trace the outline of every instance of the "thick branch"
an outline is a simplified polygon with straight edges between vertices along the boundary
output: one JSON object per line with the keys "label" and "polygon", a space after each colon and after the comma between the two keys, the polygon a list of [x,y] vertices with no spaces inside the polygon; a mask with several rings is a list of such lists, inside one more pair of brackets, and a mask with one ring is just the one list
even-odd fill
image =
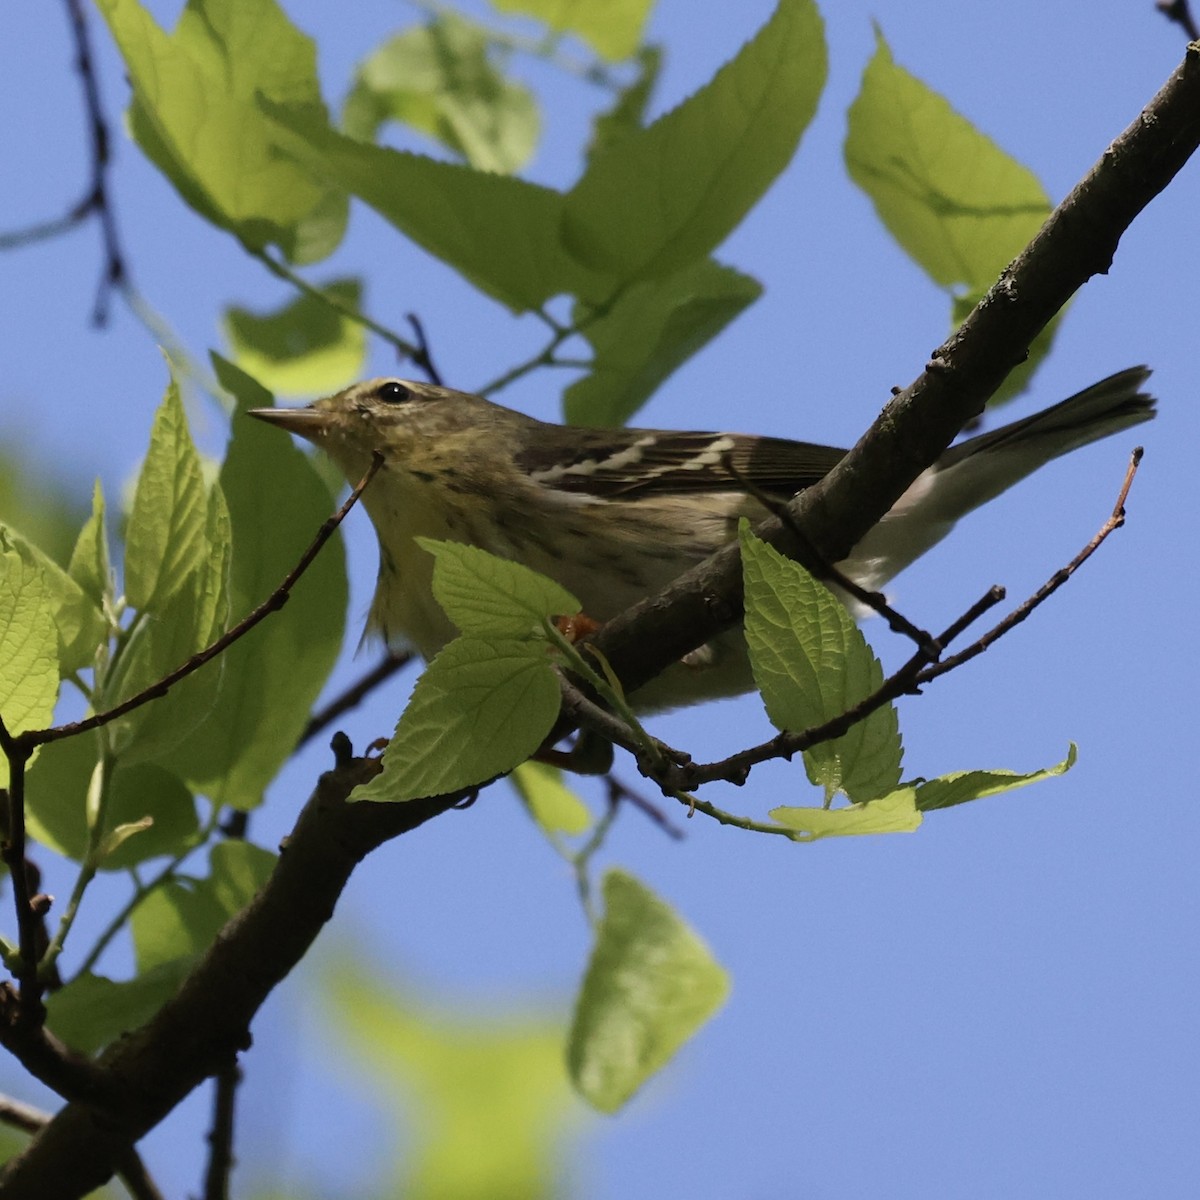
{"label": "thick branch", "polygon": [[[806,540],[826,562],[840,562],[924,469],[933,463],[967,422],[977,416],[1012,368],[1025,359],[1031,341],[1090,277],[1108,270],[1121,235],[1156,195],[1164,189],[1200,143],[1200,43],[1192,43],[1183,62],[1152,101],[1049,217],[1044,226],[947,342],[934,353],[921,376],[891,401],[859,443],[824,480],[795,497],[789,507]],[[671,587],[607,623],[594,640],[630,692],[741,618],[742,588],[738,548],[732,544],[676,581]],[[804,558],[782,521],[772,517],[755,532],[786,553]]]}
{"label": "thick branch", "polygon": [[285,844],[272,878],[246,909],[231,920],[173,998],[149,1022],[114,1045],[100,1061],[109,1099],[103,1106],[69,1102],[22,1153],[11,1159],[0,1176],[0,1194],[7,1200],[37,1200],[81,1196],[102,1185],[125,1160],[129,1147],[156,1125],[201,1081],[226,1069],[250,1043],[249,1024],[270,992],[301,960],[332,912],[355,866],[370,850],[442,813],[462,797],[456,795],[402,804],[346,803],[349,790],[378,771],[378,760],[358,759],[323,776]]}

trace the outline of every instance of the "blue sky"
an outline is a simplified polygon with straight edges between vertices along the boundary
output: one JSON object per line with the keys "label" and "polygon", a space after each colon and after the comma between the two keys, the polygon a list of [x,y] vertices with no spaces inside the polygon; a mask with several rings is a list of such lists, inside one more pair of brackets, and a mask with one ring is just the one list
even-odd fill
{"label": "blue sky", "polygon": [[[645,1195],[711,1198],[1195,1196],[1200,1180],[1195,1019],[1197,902],[1194,731],[1197,388],[1198,170],[1194,162],[1123,238],[1112,268],[1079,295],[1022,414],[1136,362],[1150,363],[1161,417],[1135,433],[1148,449],[1124,529],[1033,620],[971,666],[900,706],[910,776],[977,767],[1041,768],[1079,743],[1079,765],[1063,779],[931,817],[916,835],[795,846],[693,820],[676,843],[631,812],[621,815],[603,859],[629,868],[683,912],[734,976],[726,1009],[620,1117],[585,1120],[563,1167],[573,1194],[593,1200]],[[1181,33],[1144,4],[869,5],[825,4],[831,80],[795,161],[718,257],[763,281],[766,296],[668,382],[638,419],[654,426],[740,429],[850,445],[895,385],[909,383],[946,332],[948,302],[896,248],[840,165],[846,115],[879,22],[898,61],[938,90],[1061,198],[1164,81],[1184,53]],[[502,787],[464,814],[451,814],[373,856],[353,878],[328,940],[350,939],[406,990],[433,1005],[492,1004],[566,1013],[589,942],[570,878]],[[0,437],[54,460],[85,491],[96,474],[115,497],[135,470],[166,376],[147,333],[120,307],[105,332],[87,326],[100,260],[94,229],[3,257],[9,308],[0,377]],[[243,1093],[243,1162],[332,1196],[362,1194],[389,1140],[307,1000],[316,986],[306,968],[285,983],[258,1020]],[[1086,543],[1111,508],[1133,437],[1119,437],[1054,464],[973,518],[890,589],[901,608],[927,627],[941,627],[994,582],[1023,597]],[[229,302],[267,309],[291,298],[226,236],[202,226],[131,144],[119,136],[113,187],[136,283],[197,355],[220,343],[218,314]],[[0,155],[6,166],[0,228],[53,214],[77,193],[86,168],[78,97],[60,6],[39,4],[8,13]],[[328,271],[361,271],[374,315],[421,313],[446,380],[469,390],[539,345],[540,328],[475,295],[359,207],[346,244]],[[701,84],[770,13],[766,1],[659,0],[650,31],[669,48],[657,104],[667,108]],[[327,98],[339,101],[354,63],[408,13],[372,0],[338,9],[311,1],[286,5],[296,24],[317,36]],[[527,79],[554,92],[532,178],[562,187],[572,180],[591,94],[527,63]],[[663,718],[654,732],[709,756],[767,735],[759,705],[751,698]],[[145,1146],[169,1194],[197,1188],[208,1096],[195,1095]],[[289,768],[253,832],[267,846],[279,840],[327,756],[315,749]],[[798,770],[774,766],[716,802],[761,815],[773,804],[807,802]],[[353,648],[374,580],[373,539],[362,514],[350,522]],[[399,683],[344,722],[357,746],[390,729],[405,693]],[[553,417],[564,378],[543,373],[506,392],[505,403]],[[114,118],[127,97],[120,66],[94,20],[106,103]],[[219,415],[197,407],[200,440],[220,445]],[[902,653],[876,621],[867,630],[887,663]],[[0,1087],[25,1096],[19,1074],[4,1072]],[[348,656],[332,687],[356,672]],[[393,367],[376,347],[372,370]]]}

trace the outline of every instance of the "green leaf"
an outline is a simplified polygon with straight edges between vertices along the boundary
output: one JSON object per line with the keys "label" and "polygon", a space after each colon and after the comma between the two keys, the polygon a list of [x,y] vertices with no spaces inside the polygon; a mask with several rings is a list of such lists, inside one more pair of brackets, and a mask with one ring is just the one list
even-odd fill
{"label": "green leaf", "polygon": [[1037,178],[954,110],[944,98],[895,63],[878,29],[876,51],[864,74],[860,91],[850,110],[844,155],[851,178],[869,195],[881,220],[907,253],[938,285],[982,293],[1038,230],[1052,207]]}
{"label": "green leaf", "polygon": [[188,962],[176,961],[127,981],[115,981],[104,976],[90,974],[78,976],[47,998],[48,1024],[52,1032],[77,1051],[90,1054],[98,1051],[121,1035],[142,1025],[176,992],[187,971]]}
{"label": "green leaf", "polygon": [[327,187],[275,152],[272,129],[257,107],[258,96],[324,111],[317,79],[314,42],[297,30],[272,0],[190,0],[173,34],[165,34],[136,0],[99,0],[99,6],[123,57],[134,92],[129,127],[146,154],[203,217],[228,230],[255,250],[275,243],[292,261],[313,261],[331,252],[343,234],[348,209],[341,189]]}
{"label": "green leaf", "polygon": [[435,598],[461,632],[482,637],[521,638],[533,636],[541,638],[544,620],[556,616],[571,616],[581,611],[580,602],[559,584],[521,564],[497,557],[479,548],[461,543],[418,537],[417,543],[435,557],[432,586]]}
{"label": "green leaf", "polygon": [[567,1048],[568,1070],[578,1091],[593,1106],[605,1112],[616,1112],[721,1006],[729,992],[729,978],[703,942],[670,907],[631,876],[614,869],[604,877],[605,911],[577,1003]]}
{"label": "green leaf", "polygon": [[20,432],[11,424],[5,431],[4,445],[0,447],[0,524],[20,530],[25,538],[40,548],[55,562],[66,561],[86,511],[76,491],[77,481],[72,471],[69,482],[66,465],[58,454],[49,459],[26,443]]}
{"label": "green leaf", "polygon": [[619,91],[611,108],[594,118],[592,135],[585,156],[588,161],[608,146],[639,130],[644,126],[646,111],[661,70],[663,54],[659,46],[642,46],[637,53],[638,73],[633,81]]}
{"label": "green leaf", "polygon": [[574,255],[590,267],[626,281],[667,275],[711,253],[733,230],[791,158],[814,112],[827,74],[822,22],[812,0],[780,0],[773,17],[707,85],[647,128],[620,139],[596,155],[566,200],[562,239]]}
{"label": "green leaf", "polygon": [[[98,707],[109,708],[143,690],[186,662],[194,654],[210,645],[224,630],[229,608],[230,518],[219,484],[212,487],[204,500],[205,514],[198,538],[199,560],[181,580],[173,584],[167,601],[156,600],[154,616],[139,618],[119,659],[107,679]],[[110,750],[128,762],[171,755],[165,763],[174,767],[178,745],[203,721],[216,702],[224,662],[221,655],[174,685],[166,695],[140,707],[107,725]]]}
{"label": "green leaf", "polygon": [[[128,765],[117,763],[110,779],[104,833],[150,816],[154,825],[130,840],[99,864],[101,870],[122,870],[157,856],[178,854],[197,837],[198,824],[194,798],[178,777],[162,767],[147,763]],[[97,760],[97,740],[93,737],[74,737],[43,748],[27,775],[27,816],[30,834],[43,845],[76,862],[83,862],[89,843],[85,809],[86,792]]]}
{"label": "green leaf", "polygon": [[141,611],[161,611],[205,560],[209,549],[206,541],[207,493],[200,458],[189,432],[177,382],[172,377],[153,424],[149,449],[139,474],[126,536],[125,571],[125,594],[130,605]]}
{"label": "green leaf", "polygon": [[[883,681],[882,668],[843,604],[801,566],[753,536],[743,519],[740,532],[745,590],[745,632],[753,670],[770,720],[781,730],[800,732],[837,717],[877,690]],[[853,801],[869,801],[891,790],[899,781],[902,750],[895,707],[887,703],[835,740],[818,744],[803,753],[810,781],[825,789],[827,800],[840,789]]]}
{"label": "green leaf", "polygon": [[1009,791],[1049,778],[1063,775],[1075,764],[1077,753],[1075,745],[1071,743],[1066,759],[1053,766],[1026,774],[1021,774],[1007,770],[969,771],[949,774],[920,784],[916,789],[916,806],[922,813],[944,808]]}
{"label": "green leaf", "polygon": [[[7,537],[0,531],[0,619],[0,713],[10,734],[47,727],[51,722],[59,684],[58,639],[53,615],[52,598],[43,571],[14,548],[7,548]],[[0,787],[8,783],[8,761],[0,755]]]}
{"label": "green leaf", "polygon": [[595,351],[591,371],[568,389],[563,400],[567,423],[594,426],[617,426],[625,423],[674,370],[696,353],[763,292],[759,282],[709,258],[664,279],[640,283],[627,290],[608,313],[587,325],[583,333]]}
{"label": "green leaf", "polygon": [[[314,703],[338,656],[344,632],[347,598],[344,549],[339,538],[328,542],[293,590],[288,603],[224,652],[220,702],[173,756],[173,766],[196,788],[216,802],[247,810],[259,804],[264,790],[293,752]],[[213,362],[220,383],[237,398],[232,439],[219,482],[229,501],[234,548],[230,582],[232,611],[239,619],[277,588],[329,514],[333,501],[308,457],[288,439],[243,415],[246,407],[271,406],[272,397],[230,363],[214,355]]]}
{"label": "green leaf", "polygon": [[589,44],[602,58],[615,62],[629,57],[637,49],[653,0],[606,0],[602,4],[592,0],[490,0],[499,12],[524,14],[541,20],[556,32],[573,34]]}
{"label": "green leaf", "polygon": [[71,556],[68,573],[97,608],[102,611],[105,605],[112,603],[114,585],[107,534],[105,526],[105,504],[100,479],[94,483],[92,511],[80,532]]}
{"label": "green leaf", "polygon": [[560,686],[544,643],[506,639],[485,640],[462,636],[449,644],[434,658],[418,682],[384,754],[382,774],[350,794],[353,800],[401,801],[438,795],[486,782],[508,772],[535,752],[554,724],[560,705]]}
{"label": "green leaf", "polygon": [[434,138],[477,169],[502,173],[515,172],[529,160],[537,143],[539,119],[535,98],[525,86],[505,78],[490,56],[493,47],[484,28],[449,10],[434,15],[426,25],[412,28],[388,40],[360,64],[342,116],[345,133],[364,141],[374,140],[380,125],[387,120],[399,121]]}
{"label": "green leaf", "polygon": [[63,677],[93,664],[97,647],[106,640],[109,632],[109,625],[92,599],[75,580],[45,553],[15,530],[0,525],[0,549],[7,548],[15,552],[30,569],[40,576],[57,634],[57,657],[59,674]]}
{"label": "green leaf", "polygon": [[[286,306],[271,313],[257,314],[239,307],[228,307],[223,316],[223,327],[237,365],[271,391],[292,396],[334,392],[362,375],[367,352],[364,326],[345,317],[317,298],[305,293]],[[362,287],[357,279],[340,279],[322,286],[322,290],[356,311],[361,311]]]}
{"label": "green leaf", "polygon": [[420,246],[449,265],[479,289],[517,311],[537,310],[551,297],[565,292],[602,300],[612,288],[613,281],[583,269],[560,245],[558,231],[563,209],[563,195],[549,188],[422,156],[360,142],[335,132],[319,115],[307,110],[263,103],[276,122],[280,148],[315,173],[338,181]]}
{"label": "green leaf", "polygon": [[214,844],[209,853],[210,874],[201,880],[174,879],[152,890],[135,909],[131,921],[138,972],[142,974],[181,960],[189,963],[206,950],[229,919],[242,910],[265,884],[274,869],[277,856],[244,840],[230,839]]}
{"label": "green leaf", "polygon": [[769,814],[774,820],[801,835],[794,840],[814,841],[824,837],[905,832],[913,832],[921,825],[922,818],[915,800],[916,792],[913,787],[902,787],[877,799],[834,809],[810,806],[774,808]]}
{"label": "green leaf", "polygon": [[340,1061],[360,1067],[368,1091],[381,1094],[374,1110],[385,1120],[391,1115],[406,1152],[395,1157],[394,1178],[373,1188],[373,1195],[428,1200],[544,1200],[562,1193],[557,1186],[564,1128],[577,1122],[581,1109],[569,1091],[562,1063],[562,1025],[536,1012],[499,1012],[494,1001],[486,1011],[457,1012],[447,1001],[423,1009],[384,980],[343,959],[322,974],[330,998],[323,1018]]}
{"label": "green leaf", "polygon": [[97,864],[102,864],[116,856],[129,840],[139,834],[144,833],[153,827],[153,817],[145,816],[135,821],[118,824],[100,839],[91,859]]}
{"label": "green leaf", "polygon": [[533,760],[518,765],[511,775],[511,781],[533,818],[545,834],[552,839],[559,834],[577,836],[587,831],[592,823],[591,813],[584,801],[572,790],[563,783],[562,772],[557,768]]}

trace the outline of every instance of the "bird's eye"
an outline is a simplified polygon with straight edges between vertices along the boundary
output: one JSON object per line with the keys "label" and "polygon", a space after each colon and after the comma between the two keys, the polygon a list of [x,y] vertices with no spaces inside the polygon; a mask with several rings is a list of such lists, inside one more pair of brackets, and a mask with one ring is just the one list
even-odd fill
{"label": "bird's eye", "polygon": [[413,394],[410,388],[395,380],[389,380],[380,385],[377,394],[381,401],[388,404],[398,404],[406,402],[412,398]]}

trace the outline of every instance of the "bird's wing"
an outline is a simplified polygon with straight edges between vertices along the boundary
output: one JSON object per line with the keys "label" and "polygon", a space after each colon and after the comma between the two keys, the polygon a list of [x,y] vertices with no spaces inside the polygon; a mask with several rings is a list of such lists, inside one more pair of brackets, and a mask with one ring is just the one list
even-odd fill
{"label": "bird's wing", "polygon": [[641,497],[686,494],[701,491],[759,492],[784,499],[820,480],[847,453],[841,449],[777,438],[723,433],[628,429],[601,430],[559,427],[556,436],[540,439],[537,448],[523,450],[517,455],[518,464],[543,486],[601,497]]}

